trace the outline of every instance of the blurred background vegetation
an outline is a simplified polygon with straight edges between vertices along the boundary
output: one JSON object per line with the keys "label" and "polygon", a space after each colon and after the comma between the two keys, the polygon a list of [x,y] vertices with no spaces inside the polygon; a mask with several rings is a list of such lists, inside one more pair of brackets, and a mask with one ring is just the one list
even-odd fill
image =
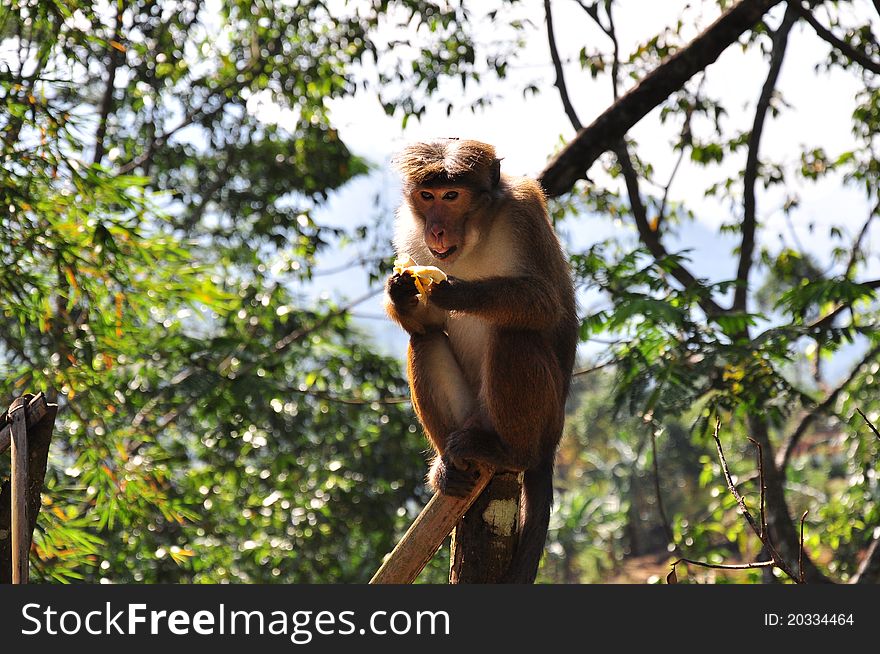
{"label": "blurred background vegetation", "polygon": [[[507,81],[525,39],[545,39],[543,3],[404,0],[319,1],[243,0],[10,0],[0,8],[0,392],[4,407],[23,392],[45,391],[60,407],[32,558],[32,575],[44,581],[342,583],[367,581],[426,500],[424,441],[410,407],[402,361],[383,352],[352,310],[379,293],[392,259],[388,210],[353,217],[321,213],[334,192],[383,164],[350,151],[334,124],[330,102],[351,96],[376,101],[406,129],[430,107],[456,107],[456,85],[479,90],[465,101],[473,111],[496,111],[487,80],[514,98],[554,94],[552,66],[536,84]],[[770,530],[787,556],[803,510],[810,580],[877,581],[875,535],[880,529],[876,464],[880,441],[854,409],[876,421],[878,373],[876,216],[880,98],[873,63],[879,55],[874,5],[866,2],[812,2],[813,12],[782,2],[738,42],[761,59],[746,131],[729,130],[723,116],[742,110],[707,92],[702,73],[675,92],[646,120],[671,129],[674,167],[663,180],[631,137],[552,207],[582,298],[582,338],[587,344],[572,391],[565,437],[558,458],[557,501],[540,582],[656,582],[679,555],[716,563],[741,563],[765,557],[727,490],[709,429],[717,416],[732,472],[755,513],[759,495],[753,436],[765,452]],[[841,42],[820,41],[817,75],[833,69],[854,79],[860,91],[844,101],[852,118],[853,148],[826,152],[820,126],[780,161],[758,157],[764,119],[795,111],[764,77],[789,35],[818,34],[812,19]],[[613,17],[619,2],[578,2],[589,39],[563,57],[567,68],[623,93],[733,2],[706,0],[677,24],[662,25],[629,53],[619,50]],[[782,190],[786,220],[804,222],[796,189],[822,184],[854,189],[866,209],[809,233],[823,246],[763,235],[762,213],[755,222],[754,194]],[[681,275],[691,264],[686,239],[699,213],[668,194],[679,165],[707,169],[716,179],[701,189],[715,208],[727,212],[713,257],[738,265],[736,275]],[[365,246],[374,256],[352,271],[367,293],[337,301],[322,293],[316,257],[348,242]],[[779,578],[768,572],[692,569],[680,580],[745,583]],[[449,558],[442,550],[419,581],[443,582]],[[589,239],[586,217],[607,222],[609,238]],[[263,121],[254,105],[270,100],[285,120]],[[476,28],[488,18],[504,28],[489,34]],[[570,130],[561,103],[554,121]]]}

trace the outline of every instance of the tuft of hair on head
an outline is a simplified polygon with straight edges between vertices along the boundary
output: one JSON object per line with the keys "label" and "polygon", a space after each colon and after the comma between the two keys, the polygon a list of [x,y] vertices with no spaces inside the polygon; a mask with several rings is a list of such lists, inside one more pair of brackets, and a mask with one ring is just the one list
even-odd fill
{"label": "tuft of hair on head", "polygon": [[466,186],[479,190],[489,190],[498,184],[500,177],[500,161],[493,146],[476,140],[460,140],[455,137],[411,144],[393,158],[392,163],[401,174],[408,187],[454,184]]}

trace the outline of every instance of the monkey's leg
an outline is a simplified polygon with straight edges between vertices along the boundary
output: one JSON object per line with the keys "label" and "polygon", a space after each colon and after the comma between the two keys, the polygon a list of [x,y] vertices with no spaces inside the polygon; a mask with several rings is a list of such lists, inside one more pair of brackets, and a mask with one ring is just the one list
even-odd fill
{"label": "monkey's leg", "polygon": [[480,396],[482,410],[465,423],[462,428],[450,434],[447,444],[447,452],[456,459],[473,460],[501,469],[526,470],[534,467],[552,454],[561,431],[564,414],[563,390],[564,386],[558,363],[550,348],[534,333],[516,330],[499,330],[487,354]]}
{"label": "monkey's leg", "polygon": [[448,435],[463,424],[474,409],[475,394],[470,387],[452,351],[448,338],[444,332],[432,331],[425,334],[415,334],[411,337],[409,346],[408,369],[413,405],[417,415],[436,453],[428,477],[430,485],[436,490],[445,494],[466,497],[476,480],[478,472],[474,469],[468,470],[464,462],[447,455],[446,450]]}

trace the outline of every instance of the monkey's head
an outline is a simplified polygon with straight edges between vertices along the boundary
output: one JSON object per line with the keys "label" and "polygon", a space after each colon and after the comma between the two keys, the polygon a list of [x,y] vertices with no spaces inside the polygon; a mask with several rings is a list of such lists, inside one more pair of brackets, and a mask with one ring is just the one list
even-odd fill
{"label": "monkey's head", "polygon": [[444,139],[410,145],[395,158],[396,166],[403,176],[405,198],[415,219],[421,223],[424,243],[435,259],[451,263],[474,245],[479,232],[471,226],[472,218],[482,216],[496,195],[500,181],[500,163],[493,146],[473,140]]}

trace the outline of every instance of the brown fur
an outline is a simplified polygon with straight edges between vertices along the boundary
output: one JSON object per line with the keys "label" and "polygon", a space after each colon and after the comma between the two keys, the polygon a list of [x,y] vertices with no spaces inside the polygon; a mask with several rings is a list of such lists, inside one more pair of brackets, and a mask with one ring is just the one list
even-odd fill
{"label": "brown fur", "polygon": [[398,212],[396,245],[399,254],[409,253],[419,265],[437,265],[449,275],[449,281],[431,287],[427,304],[418,303],[406,275],[388,278],[388,314],[411,334],[408,368],[414,408],[437,454],[430,476],[435,489],[454,494],[466,493],[468,478],[460,472],[475,460],[502,469],[525,471],[520,544],[507,580],[533,582],[543,548],[552,498],[552,463],[563,425],[565,403],[577,342],[577,324],[574,291],[567,263],[548,216],[543,192],[534,180],[500,175],[494,147],[474,141],[445,140],[413,145],[395,159],[404,178],[404,202]]}

